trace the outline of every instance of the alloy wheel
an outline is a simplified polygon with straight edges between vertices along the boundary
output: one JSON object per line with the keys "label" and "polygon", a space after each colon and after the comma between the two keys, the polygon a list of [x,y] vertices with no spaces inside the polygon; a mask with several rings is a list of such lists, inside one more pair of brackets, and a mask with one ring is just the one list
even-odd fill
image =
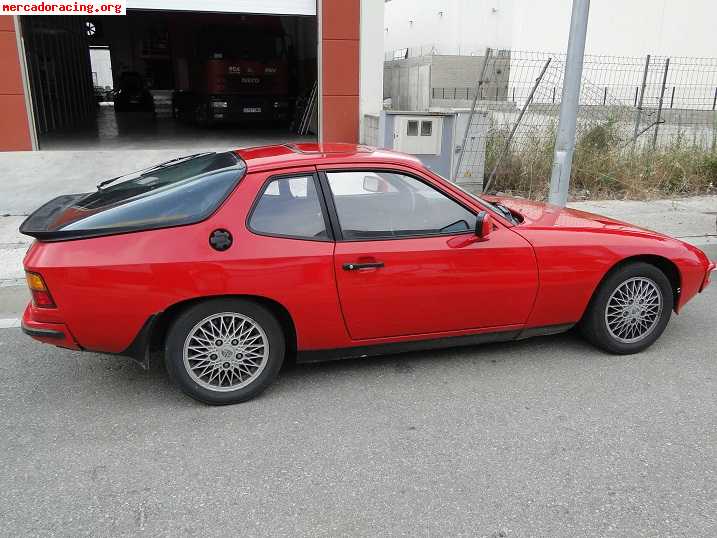
{"label": "alloy wheel", "polygon": [[266,366],[269,354],[269,340],[264,330],[256,321],[244,315],[236,313],[225,312],[209,316],[201,320],[190,330],[183,347],[183,359],[186,370],[194,382],[210,391],[225,392],[231,391],[247,386],[259,376]]}
{"label": "alloy wheel", "polygon": [[613,338],[622,343],[633,343],[641,341],[653,332],[657,326],[662,314],[663,304],[663,298],[661,289],[654,281],[646,277],[634,277],[623,282],[613,291],[608,300],[605,312],[605,320],[608,331]]}

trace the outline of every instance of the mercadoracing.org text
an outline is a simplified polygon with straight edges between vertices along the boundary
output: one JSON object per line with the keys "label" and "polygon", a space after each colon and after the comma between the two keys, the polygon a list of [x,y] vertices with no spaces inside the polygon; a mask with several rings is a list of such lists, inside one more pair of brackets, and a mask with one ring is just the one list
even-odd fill
{"label": "mercadoracing.org text", "polygon": [[101,0],[89,1],[55,2],[40,0],[24,0],[24,1],[12,3],[1,3],[0,15],[59,15],[80,14],[103,15],[126,15],[126,0],[100,1]]}

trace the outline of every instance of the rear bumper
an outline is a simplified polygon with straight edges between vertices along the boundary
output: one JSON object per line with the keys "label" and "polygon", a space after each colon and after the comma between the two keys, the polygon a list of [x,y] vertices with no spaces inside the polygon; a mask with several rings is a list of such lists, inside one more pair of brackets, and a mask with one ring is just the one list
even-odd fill
{"label": "rear bumper", "polygon": [[30,337],[41,342],[55,345],[59,347],[75,350],[80,350],[82,349],[76,341],[65,324],[59,323],[49,323],[36,320],[33,316],[35,310],[30,302],[26,308],[23,315],[21,323],[21,330]]}

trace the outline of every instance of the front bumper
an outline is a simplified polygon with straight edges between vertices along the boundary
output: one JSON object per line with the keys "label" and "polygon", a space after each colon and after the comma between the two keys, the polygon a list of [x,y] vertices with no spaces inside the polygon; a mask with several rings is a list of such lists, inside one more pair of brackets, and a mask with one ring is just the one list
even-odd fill
{"label": "front bumper", "polygon": [[41,342],[55,345],[59,347],[75,350],[82,350],[65,324],[39,321],[35,318],[37,309],[30,302],[24,311],[21,323],[21,329],[24,333]]}
{"label": "front bumper", "polygon": [[699,291],[701,292],[708,287],[711,281],[711,277],[717,268],[717,263],[713,261],[709,263],[709,264],[702,284]]}

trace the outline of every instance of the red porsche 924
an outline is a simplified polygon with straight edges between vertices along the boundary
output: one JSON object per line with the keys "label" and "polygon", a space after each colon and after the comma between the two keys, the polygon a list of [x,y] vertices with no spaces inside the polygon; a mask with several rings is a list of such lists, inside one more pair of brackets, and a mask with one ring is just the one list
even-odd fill
{"label": "red porsche 924", "polygon": [[661,234],[601,216],[520,199],[473,196],[435,174],[409,155],[344,144],[295,144],[191,155],[101,183],[96,192],[58,197],[35,211],[21,226],[22,232],[36,239],[23,261],[33,299],[23,314],[22,329],[33,338],[65,348],[131,356],[147,368],[152,351],[162,350],[169,375],[185,393],[206,403],[223,404],[245,401],[261,392],[273,381],[287,355],[302,361],[365,356],[420,349],[519,339],[565,331],[577,324],[587,340],[610,353],[629,354],[646,349],[661,335],[671,316],[708,285],[714,266],[700,249]]}

